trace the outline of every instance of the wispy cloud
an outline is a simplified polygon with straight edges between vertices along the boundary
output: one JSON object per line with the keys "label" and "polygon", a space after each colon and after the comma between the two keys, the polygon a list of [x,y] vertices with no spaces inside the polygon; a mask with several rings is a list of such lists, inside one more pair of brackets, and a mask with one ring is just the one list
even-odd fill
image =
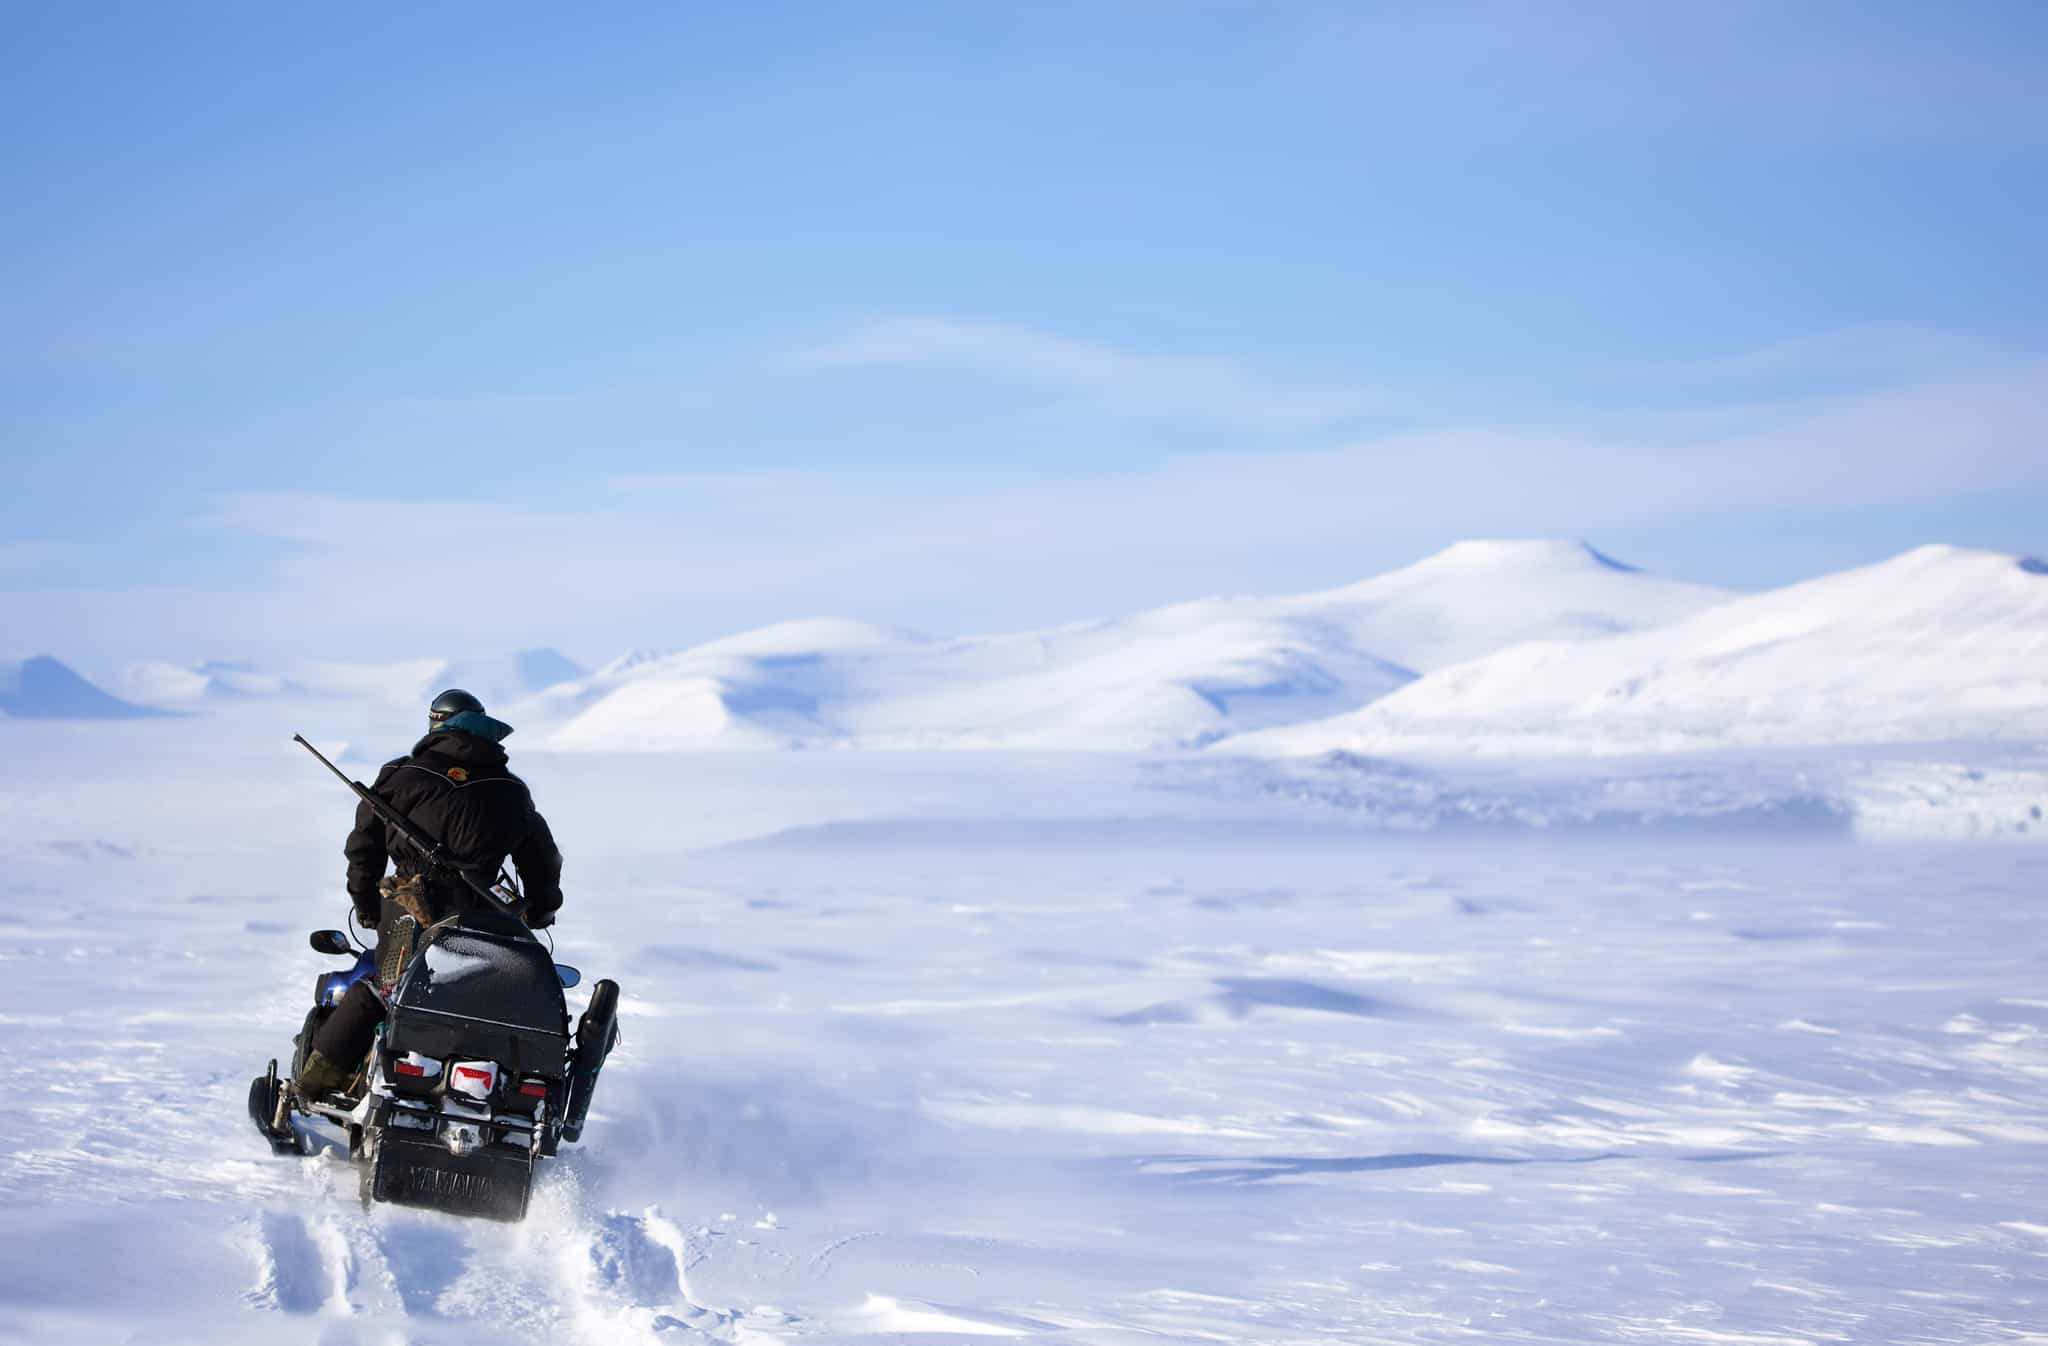
{"label": "wispy cloud", "polygon": [[2007,488],[2048,489],[2041,447],[2048,423],[2036,391],[2048,381],[2048,360],[1871,394],[1775,404],[1744,425],[1703,424],[1688,414],[1524,428],[1448,428],[1367,438],[1336,448],[1281,453],[1192,455],[1146,471],[1032,483],[946,482],[922,476],[826,471],[652,474],[619,478],[616,508],[582,511],[246,492],[222,498],[205,523],[284,546],[274,592],[256,601],[266,623],[362,636],[393,630],[396,598],[432,586],[411,645],[440,635],[478,642],[537,638],[668,644],[780,617],[832,612],[931,626],[935,604],[959,627],[1104,614],[1148,601],[1271,584],[1273,557],[1323,556],[1322,572],[1354,555],[1359,574],[1461,534],[1585,534],[1750,510],[1837,509]]}
{"label": "wispy cloud", "polygon": [[1309,381],[1275,374],[1239,360],[1219,356],[1138,352],[1002,322],[898,314],[861,322],[835,339],[799,352],[796,363],[810,368],[935,369],[1038,388],[1050,394],[1084,400],[1107,412],[1122,416],[1199,424],[1236,431],[1305,433],[1356,423],[1402,402],[1397,390],[1358,383]]}
{"label": "wispy cloud", "polygon": [[1996,344],[1977,334],[1920,324],[1882,323],[1854,326],[1777,341],[1746,351],[1689,360],[1648,361],[1621,366],[1614,372],[1645,379],[1712,382],[1846,380],[1901,381],[1994,367],[2007,357]]}
{"label": "wispy cloud", "polygon": [[817,474],[794,470],[762,470],[758,471],[684,471],[619,474],[606,479],[606,486],[617,492],[664,492],[713,500],[721,500],[798,488],[815,479]]}
{"label": "wispy cloud", "polygon": [[[187,523],[186,539],[251,559],[237,580],[204,592],[174,574],[126,588],[61,586],[59,557],[42,543],[0,543],[7,614],[18,638],[52,641],[87,624],[136,646],[204,654],[372,649],[394,654],[558,642],[595,658],[632,644],[679,644],[784,617],[841,614],[948,632],[1101,616],[1205,592],[1285,589],[1358,577],[1462,536],[1712,532],[1716,519],[1787,512],[1910,511],[1922,502],[1996,492],[2048,494],[2048,359],[1951,369],[1947,346],[1892,332],[1791,342],[1711,364],[1705,373],[1900,366],[1917,372],[1830,394],[1730,400],[1719,389],[1671,409],[1466,418],[1440,413],[1418,429],[1343,433],[1339,415],[1370,402],[1363,390],[1289,411],[1309,427],[1286,437],[1240,436],[1258,449],[1178,453],[1112,470],[853,459],[849,466],[647,470],[575,475],[580,494],[513,507],[475,500],[368,498],[326,491],[225,493]],[[1224,392],[1201,393],[1206,362],[1121,352],[1011,326],[896,319],[863,326],[783,375],[799,384],[814,371],[957,362],[1147,415],[1205,416],[1274,425],[1298,386],[1225,360]]]}

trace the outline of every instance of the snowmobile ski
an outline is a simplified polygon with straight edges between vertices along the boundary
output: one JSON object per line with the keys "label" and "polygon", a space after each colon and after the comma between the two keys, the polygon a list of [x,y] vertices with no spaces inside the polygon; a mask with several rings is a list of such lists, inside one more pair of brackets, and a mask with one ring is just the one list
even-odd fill
{"label": "snowmobile ski", "polygon": [[251,1120],[270,1145],[274,1154],[281,1156],[298,1156],[304,1154],[300,1139],[289,1123],[290,1100],[288,1091],[278,1077],[276,1060],[272,1058],[265,1074],[251,1080],[248,1105]]}

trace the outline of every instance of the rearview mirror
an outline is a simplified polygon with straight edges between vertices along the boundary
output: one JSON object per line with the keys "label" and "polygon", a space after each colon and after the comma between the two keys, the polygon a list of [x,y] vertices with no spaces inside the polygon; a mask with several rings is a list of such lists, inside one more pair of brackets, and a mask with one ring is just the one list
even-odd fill
{"label": "rearview mirror", "polygon": [[560,984],[565,988],[573,988],[581,982],[581,971],[573,966],[559,963],[555,965]]}
{"label": "rearview mirror", "polygon": [[325,954],[336,955],[344,955],[352,952],[352,946],[347,936],[342,931],[329,929],[316,931],[311,934],[309,942],[312,949]]}

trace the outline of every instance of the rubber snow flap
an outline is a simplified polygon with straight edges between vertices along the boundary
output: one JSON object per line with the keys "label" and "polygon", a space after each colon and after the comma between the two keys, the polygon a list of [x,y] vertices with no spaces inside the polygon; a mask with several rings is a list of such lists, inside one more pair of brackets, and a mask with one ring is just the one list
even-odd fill
{"label": "rubber snow flap", "polygon": [[452,1214],[508,1221],[522,1220],[527,1208],[533,1175],[533,1160],[526,1152],[490,1146],[459,1157],[438,1141],[416,1141],[387,1132],[379,1143],[367,1177],[366,1194],[374,1201],[425,1207]]}

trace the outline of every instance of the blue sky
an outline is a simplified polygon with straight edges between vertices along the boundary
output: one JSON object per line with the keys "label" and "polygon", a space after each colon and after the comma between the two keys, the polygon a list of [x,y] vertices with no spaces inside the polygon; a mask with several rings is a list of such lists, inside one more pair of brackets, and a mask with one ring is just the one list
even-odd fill
{"label": "blue sky", "polygon": [[1655,570],[1752,588],[1938,541],[2048,552],[2048,328],[2040,222],[2048,213],[2048,8],[2032,4],[1133,4],[21,5],[0,6],[0,166],[13,207],[0,214],[1,655],[49,650],[91,665],[150,655],[286,657],[555,643],[587,659],[818,612],[959,632],[1096,616],[1203,593],[1341,584],[1470,535],[1578,535]]}

